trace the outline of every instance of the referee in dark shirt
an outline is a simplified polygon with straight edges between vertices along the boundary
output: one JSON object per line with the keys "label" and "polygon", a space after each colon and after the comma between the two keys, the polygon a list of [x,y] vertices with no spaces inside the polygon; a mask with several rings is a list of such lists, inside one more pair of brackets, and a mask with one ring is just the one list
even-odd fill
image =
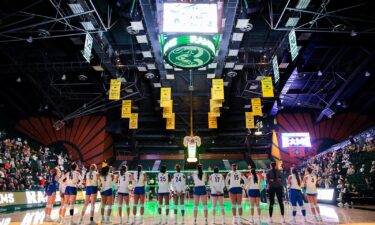
{"label": "referee in dark shirt", "polygon": [[272,220],[273,208],[275,196],[276,193],[277,199],[279,204],[282,217],[282,222],[285,223],[284,216],[284,206],[282,197],[283,193],[282,183],[282,176],[281,172],[277,169],[276,168],[276,163],[272,161],[271,165],[271,169],[268,171],[266,179],[267,180],[269,196],[270,200],[269,211],[269,219],[272,224]]}

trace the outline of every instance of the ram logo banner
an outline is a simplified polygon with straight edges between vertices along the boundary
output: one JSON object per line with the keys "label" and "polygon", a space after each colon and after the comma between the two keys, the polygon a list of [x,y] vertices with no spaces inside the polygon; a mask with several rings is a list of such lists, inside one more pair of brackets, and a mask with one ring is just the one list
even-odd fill
{"label": "ram logo banner", "polygon": [[0,196],[0,204],[10,204],[15,202],[15,199],[13,193],[1,193]]}
{"label": "ram logo banner", "polygon": [[44,192],[26,191],[26,194],[27,204],[44,203],[46,202],[46,198],[43,193]]}

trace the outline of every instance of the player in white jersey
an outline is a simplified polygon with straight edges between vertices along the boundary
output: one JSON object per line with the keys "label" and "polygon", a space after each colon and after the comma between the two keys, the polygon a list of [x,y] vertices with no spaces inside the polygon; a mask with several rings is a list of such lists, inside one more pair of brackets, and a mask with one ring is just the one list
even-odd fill
{"label": "player in white jersey", "polygon": [[[242,224],[242,191],[241,180],[245,180],[241,172],[237,171],[237,166],[236,164],[232,164],[232,171],[229,172],[226,177],[226,184],[227,188],[229,191],[229,195],[231,200],[232,206],[232,213],[233,217],[232,222],[234,224]],[[238,208],[238,218],[237,220],[236,212],[236,208]]]}
{"label": "player in white jersey", "polygon": [[295,220],[297,209],[297,201],[300,208],[301,206],[301,211],[304,218],[304,221],[306,221],[306,211],[304,207],[303,200],[303,198],[301,190],[301,186],[302,182],[298,172],[296,168],[292,168],[291,171],[291,175],[289,175],[288,180],[288,186],[290,190],[290,201],[292,205],[292,211],[293,221],[295,224]]}
{"label": "player in white jersey", "polygon": [[222,219],[222,224],[225,224],[225,217],[223,204],[224,194],[225,183],[223,175],[219,173],[219,169],[220,168],[216,167],[214,168],[214,172],[209,178],[209,183],[211,191],[212,211],[213,216],[212,220],[212,224],[216,223],[215,219],[216,213],[216,209],[217,201],[219,201]]}
{"label": "player in white jersey", "polygon": [[61,200],[59,212],[59,217],[58,222],[61,223],[66,211],[66,208],[64,195],[66,187],[66,182],[65,173],[62,171],[58,173],[58,183]]}
{"label": "player in white jersey", "polygon": [[79,224],[82,224],[83,220],[87,207],[90,202],[90,223],[94,225],[94,221],[93,219],[94,217],[95,205],[97,197],[98,187],[98,182],[99,176],[97,172],[97,167],[95,164],[91,164],[89,170],[85,175],[83,179],[83,183],[86,188],[84,206],[82,210],[80,219],[79,220]]}
{"label": "player in white jersey", "polygon": [[177,208],[179,200],[180,200],[180,207],[182,218],[181,224],[185,224],[184,216],[185,214],[184,204],[184,200],[186,188],[186,176],[182,173],[181,172],[181,167],[178,163],[175,166],[176,173],[173,174],[172,182],[172,186],[174,202],[174,224],[177,224],[178,220],[177,219]]}
{"label": "player in white jersey", "polygon": [[319,207],[317,203],[317,190],[316,186],[317,180],[317,176],[312,173],[312,169],[308,167],[305,171],[305,175],[302,182],[302,188],[303,192],[306,192],[307,201],[309,202],[313,215],[314,215],[317,222],[321,222],[322,220],[320,215],[320,211]]}
{"label": "player in white jersey", "polygon": [[122,165],[120,172],[120,175],[118,179],[118,205],[120,222],[118,223],[122,224],[122,210],[123,202],[125,203],[125,207],[127,215],[127,220],[126,224],[130,224],[129,218],[130,218],[129,196],[129,186],[131,182],[132,178],[132,174],[128,172],[128,168],[126,165]]}
{"label": "player in white jersey", "polygon": [[[168,224],[167,220],[169,213],[169,205],[170,185],[170,179],[169,175],[166,171],[166,167],[167,166],[163,165],[160,168],[160,172],[159,172],[157,177],[158,185],[158,205],[159,223],[156,224],[166,224]],[[165,222],[163,223],[162,214],[163,199],[164,199],[165,205],[165,211],[166,215]]]}
{"label": "player in white jersey", "polygon": [[[112,191],[112,187],[114,180],[114,175],[109,172],[110,168],[109,166],[105,166],[100,170],[99,183],[101,198],[101,219],[102,223],[107,222],[105,223],[109,223],[112,210],[113,198]],[[105,215],[105,210],[107,207],[107,215]]]}
{"label": "player in white jersey", "polygon": [[81,176],[79,172],[76,170],[78,170],[78,166],[74,163],[72,163],[69,172],[65,174],[66,182],[66,187],[64,195],[65,202],[69,208],[70,212],[71,219],[70,224],[74,224],[73,220],[74,210],[74,205],[76,201],[77,189],[81,182]]}
{"label": "player in white jersey", "polygon": [[142,171],[143,169],[142,165],[138,165],[136,170],[138,171],[134,172],[133,176],[134,192],[133,190],[134,195],[133,214],[134,220],[133,222],[135,225],[136,221],[136,217],[138,201],[140,204],[140,223],[138,224],[144,224],[143,217],[144,213],[144,209],[145,189],[145,183],[147,179],[147,178],[146,174]]}
{"label": "player in white jersey", "polygon": [[251,216],[249,220],[250,224],[254,224],[254,212],[255,208],[257,208],[258,220],[258,224],[260,225],[261,223],[261,219],[260,212],[261,214],[260,205],[260,193],[261,183],[262,179],[261,178],[256,172],[255,168],[251,168],[251,173],[249,176],[246,180],[246,185],[247,187],[250,204],[250,212]]}
{"label": "player in white jersey", "polygon": [[207,194],[205,185],[206,179],[206,175],[203,171],[202,166],[203,165],[199,164],[197,166],[197,171],[192,174],[192,177],[194,181],[194,225],[197,225],[197,213],[199,202],[201,199],[204,209],[204,224],[206,225],[208,224],[207,217],[208,212],[207,205]]}

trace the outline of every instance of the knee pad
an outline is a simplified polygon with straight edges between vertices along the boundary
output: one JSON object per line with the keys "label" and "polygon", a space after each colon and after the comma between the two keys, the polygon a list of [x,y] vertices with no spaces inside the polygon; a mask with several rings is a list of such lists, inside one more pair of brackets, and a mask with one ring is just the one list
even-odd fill
{"label": "knee pad", "polygon": [[296,206],[292,206],[292,211],[296,211],[297,209],[297,207]]}
{"label": "knee pad", "polygon": [[300,210],[305,210],[305,206],[303,205],[299,207],[302,209]]}
{"label": "knee pad", "polygon": [[197,211],[198,207],[199,206],[194,206],[194,211]]}
{"label": "knee pad", "polygon": [[180,209],[183,210],[184,210],[184,205],[180,205]]}
{"label": "knee pad", "polygon": [[236,209],[236,205],[232,205],[232,209]]}
{"label": "knee pad", "polygon": [[108,205],[107,208],[108,210],[112,209],[112,205]]}
{"label": "knee pad", "polygon": [[169,209],[169,205],[167,205],[166,204],[165,209]]}
{"label": "knee pad", "polygon": [[204,210],[207,210],[207,205],[203,205]]}
{"label": "knee pad", "polygon": [[47,203],[46,208],[50,208],[51,209],[52,208],[52,204],[48,204]]}
{"label": "knee pad", "polygon": [[105,210],[105,205],[101,205],[101,209]]}
{"label": "knee pad", "polygon": [[237,205],[238,209],[242,209],[242,204],[239,204]]}
{"label": "knee pad", "polygon": [[162,207],[162,205],[158,204],[158,209],[161,209]]}
{"label": "knee pad", "polygon": [[145,206],[142,204],[140,204],[140,208],[143,208]]}
{"label": "knee pad", "polygon": [[70,210],[74,210],[74,205],[72,204],[69,205]]}

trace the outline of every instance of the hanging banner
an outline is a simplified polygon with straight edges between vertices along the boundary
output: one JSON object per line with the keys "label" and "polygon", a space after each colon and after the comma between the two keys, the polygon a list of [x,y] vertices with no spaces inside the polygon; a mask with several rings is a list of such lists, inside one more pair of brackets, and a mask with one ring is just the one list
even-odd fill
{"label": "hanging banner", "polygon": [[160,107],[168,107],[170,106],[171,94],[171,88],[160,88]]}
{"label": "hanging banner", "polygon": [[131,115],[129,121],[129,129],[138,129],[138,113],[131,113]]}
{"label": "hanging banner", "polygon": [[130,118],[131,116],[131,100],[123,100],[122,103],[122,105],[121,118]]}
{"label": "hanging banner", "polygon": [[292,61],[294,61],[298,54],[298,48],[297,43],[296,34],[294,29],[292,29],[289,34],[289,38],[290,50]]}
{"label": "hanging banner", "polygon": [[171,118],[167,118],[166,121],[166,129],[169,130],[174,130],[175,128],[175,113],[172,113],[172,114]]}
{"label": "hanging banner", "polygon": [[163,118],[171,118],[172,116],[173,111],[173,107],[164,107],[163,110]]}
{"label": "hanging banner", "polygon": [[245,112],[245,118],[246,124],[246,128],[250,129],[255,128],[254,117],[254,116],[253,112]]}
{"label": "hanging banner", "polygon": [[84,50],[82,51],[81,52],[83,56],[86,60],[89,64],[90,63],[91,57],[92,47],[93,43],[93,39],[91,35],[89,34],[91,33],[86,33],[86,37],[84,46]]}
{"label": "hanging banner", "polygon": [[212,79],[212,87],[211,91],[212,99],[215,100],[219,100],[224,99],[224,84],[223,79]]}
{"label": "hanging banner", "polygon": [[263,77],[263,79],[261,81],[262,87],[262,91],[263,97],[274,97],[273,86],[272,81],[272,77]]}
{"label": "hanging banner", "polygon": [[273,70],[275,85],[279,80],[280,77],[279,70],[278,62],[276,54],[273,58],[272,62],[273,68]]}
{"label": "hanging banner", "polygon": [[252,98],[251,101],[252,109],[254,117],[255,116],[262,116],[262,114],[261,99],[259,98]]}
{"label": "hanging banner", "polygon": [[211,129],[217,129],[217,117],[210,117],[208,114],[208,128]]}
{"label": "hanging banner", "polygon": [[121,87],[121,83],[120,79],[111,79],[110,84],[109,96],[109,100],[119,100],[120,98]]}

